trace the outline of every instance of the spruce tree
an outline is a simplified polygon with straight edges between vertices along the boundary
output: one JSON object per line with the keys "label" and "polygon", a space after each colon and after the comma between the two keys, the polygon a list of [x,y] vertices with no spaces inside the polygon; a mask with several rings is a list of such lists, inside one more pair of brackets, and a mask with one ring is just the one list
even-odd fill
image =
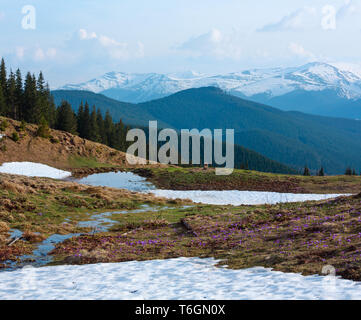
{"label": "spruce tree", "polygon": [[44,116],[41,116],[40,119],[38,128],[37,132],[37,136],[44,138],[49,138],[50,136],[50,130],[47,122]]}
{"label": "spruce tree", "polygon": [[309,168],[306,166],[305,166],[303,174],[305,176],[310,176],[311,175],[310,172]]}
{"label": "spruce tree", "polygon": [[72,109],[70,104],[66,101],[62,101],[61,105],[59,106],[57,110],[57,114],[56,129],[68,132],[73,134],[77,134],[77,120],[75,115]]}
{"label": "spruce tree", "polygon": [[54,101],[54,97],[52,95],[50,91],[49,84],[46,84],[45,90],[44,93],[47,103],[47,117],[49,124],[52,128],[54,128],[56,124],[57,108]]}
{"label": "spruce tree", "polygon": [[7,105],[6,116],[15,119],[17,119],[18,109],[17,111],[16,98],[16,85],[15,76],[13,72],[11,71],[8,79],[7,86],[6,101]]}
{"label": "spruce tree", "polygon": [[48,122],[48,111],[49,103],[48,98],[45,92],[45,85],[44,78],[42,72],[40,72],[36,81],[36,105],[35,107],[40,114],[44,115],[44,116]]}
{"label": "spruce tree", "polygon": [[95,142],[99,142],[101,141],[99,133],[99,129],[97,119],[97,114],[95,106],[93,106],[92,111],[90,117],[90,140],[94,141]]}
{"label": "spruce tree", "polygon": [[0,87],[0,116],[6,116],[6,102],[3,92],[1,85]]}
{"label": "spruce tree", "polygon": [[36,108],[37,98],[36,86],[36,82],[31,74],[28,72],[25,79],[24,92],[24,119],[26,122],[33,123],[37,123],[40,116],[41,119],[41,116]]}
{"label": "spruce tree", "polygon": [[324,169],[322,166],[319,172],[318,171],[318,176],[324,176],[325,174],[324,173]]}
{"label": "spruce tree", "polygon": [[119,150],[124,151],[124,152],[127,150],[128,146],[128,144],[126,140],[126,136],[128,129],[123,123],[121,119],[120,119],[118,123],[116,124],[115,129],[116,138],[117,142],[115,147]]}
{"label": "spruce tree", "polygon": [[345,173],[345,175],[352,175],[352,171],[351,167],[347,167]]}
{"label": "spruce tree", "polygon": [[24,105],[23,107],[24,100],[23,95],[24,94],[23,89],[23,83],[22,79],[21,72],[19,69],[17,69],[15,79],[15,101],[17,113],[16,116],[15,120],[22,120],[23,118]]}
{"label": "spruce tree", "polygon": [[107,144],[107,142],[105,130],[104,120],[102,115],[100,109],[97,109],[97,119],[98,131],[100,138],[100,142],[104,144]]}
{"label": "spruce tree", "polygon": [[7,75],[5,63],[4,59],[2,57],[0,68],[0,84],[3,89],[3,93],[5,96],[5,92],[7,83]]}
{"label": "spruce tree", "polygon": [[114,148],[115,146],[116,141],[115,140],[115,130],[113,121],[109,111],[107,111],[105,117],[104,122],[106,137],[107,141],[107,145]]}
{"label": "spruce tree", "polygon": [[89,106],[87,102],[85,102],[83,116],[82,124],[83,128],[83,135],[82,137],[90,140],[91,136],[90,118],[90,111]]}
{"label": "spruce tree", "polygon": [[84,137],[84,124],[83,126],[84,120],[84,106],[82,100],[81,103],[78,109],[77,116],[77,124],[78,132],[80,137]]}

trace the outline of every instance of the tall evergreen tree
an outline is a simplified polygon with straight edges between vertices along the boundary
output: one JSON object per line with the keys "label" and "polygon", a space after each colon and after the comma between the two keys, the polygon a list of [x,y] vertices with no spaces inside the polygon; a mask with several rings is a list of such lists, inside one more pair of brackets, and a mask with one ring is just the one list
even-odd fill
{"label": "tall evergreen tree", "polygon": [[[36,81],[36,105],[35,107],[37,111],[45,117],[49,124],[49,102],[47,94],[45,90],[45,83],[44,78],[42,72],[40,72]],[[39,123],[37,122],[41,119],[37,119],[36,123]]]}
{"label": "tall evergreen tree", "polygon": [[85,101],[83,116],[82,122],[83,130],[83,135],[82,137],[86,139],[90,139],[91,138],[91,134],[90,117],[90,113],[89,104],[86,102]]}
{"label": "tall evergreen tree", "polygon": [[80,137],[84,137],[84,124],[83,126],[84,120],[84,106],[82,100],[81,103],[78,109],[77,116],[77,124],[78,132]]}
{"label": "tall evergreen tree", "polygon": [[0,84],[3,89],[3,93],[5,96],[5,92],[7,84],[7,75],[5,63],[4,59],[2,57],[0,68]]}
{"label": "tall evergreen tree", "polygon": [[98,132],[100,137],[100,141],[98,141],[104,144],[107,144],[107,142],[105,130],[104,120],[102,115],[100,109],[97,109],[97,120]]}
{"label": "tall evergreen tree", "polygon": [[105,117],[104,121],[105,131],[107,142],[107,144],[111,147],[115,147],[115,142],[116,144],[115,137],[115,130],[113,121],[109,111],[107,111]]}
{"label": "tall evergreen tree", "polygon": [[305,176],[310,176],[311,175],[310,172],[309,168],[306,166],[305,166],[303,174]]}
{"label": "tall evergreen tree", "polygon": [[16,85],[15,76],[13,72],[11,70],[7,83],[7,89],[6,100],[7,106],[6,115],[14,119],[17,119],[18,109],[17,111],[16,100]]}
{"label": "tall evergreen tree", "polygon": [[0,116],[6,116],[6,102],[3,92],[1,85],[0,86]]}
{"label": "tall evergreen tree", "polygon": [[16,115],[15,119],[18,120],[22,120],[23,118],[23,106],[24,100],[23,93],[24,95],[23,88],[23,82],[21,72],[19,69],[17,69],[15,79],[15,97],[16,111]]}
{"label": "tall evergreen tree", "polygon": [[324,170],[324,169],[322,166],[318,173],[318,176],[324,176],[325,175]]}
{"label": "tall evergreen tree", "polygon": [[117,122],[115,131],[116,130],[115,135],[116,133],[117,142],[116,147],[117,149],[125,152],[126,151],[128,146],[127,144],[126,137],[127,129],[124,125],[121,119],[120,119],[118,123]]}
{"label": "tall evergreen tree", "polygon": [[52,95],[50,91],[49,84],[46,84],[44,93],[46,101],[47,101],[47,118],[50,125],[50,126],[54,128],[56,124],[57,108],[54,101],[54,97]]}
{"label": "tall evergreen tree", "polygon": [[36,83],[36,82],[33,76],[28,72],[25,79],[24,92],[24,120],[27,122],[33,123],[37,123],[39,118],[41,118],[41,113],[40,115],[36,107],[37,100]]}
{"label": "tall evergreen tree", "polygon": [[76,135],[77,132],[77,120],[75,115],[69,103],[65,101],[62,101],[61,105],[59,106],[57,110],[57,114],[56,129],[66,131]]}
{"label": "tall evergreen tree", "polygon": [[90,117],[90,134],[89,139],[96,142],[100,142],[101,140],[99,133],[99,129],[98,125],[97,114],[95,106],[94,107],[93,105],[92,110]]}

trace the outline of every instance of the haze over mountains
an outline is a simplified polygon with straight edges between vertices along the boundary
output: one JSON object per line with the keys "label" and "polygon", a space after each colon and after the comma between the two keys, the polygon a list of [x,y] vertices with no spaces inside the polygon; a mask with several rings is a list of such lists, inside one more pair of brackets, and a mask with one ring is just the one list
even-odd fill
{"label": "haze over mountains", "polygon": [[261,69],[254,69],[222,75],[205,75],[190,71],[176,74],[159,74],[155,73],[133,74],[118,72],[110,72],[101,77],[79,84],[68,84],[59,89],[66,90],[82,90],[95,92],[120,101],[135,103],[144,102],[168,96],[177,92],[191,88],[214,86],[240,97],[272,106],[285,110],[292,110],[321,115],[357,119],[361,119],[361,67],[344,64],[330,64],[315,62],[298,67]]}
{"label": "haze over mountains", "polygon": [[138,104],[133,104],[116,101],[102,95],[84,91],[54,91],[53,95],[57,104],[63,99],[67,99],[76,110],[81,101],[87,101],[90,105],[94,104],[104,112],[108,109],[115,120],[122,119],[124,123],[139,126],[146,126],[149,120],[159,120],[159,127],[168,127],[177,129],[188,128],[199,128],[222,129],[233,128],[235,132],[235,143],[260,153],[271,159],[298,169],[306,165],[315,170],[323,166],[329,174],[344,173],[346,167],[350,166],[361,171],[361,121],[324,117],[305,114],[298,112],[287,112],[251,101],[239,98],[229,94],[216,87],[205,87],[182,91],[164,98]]}

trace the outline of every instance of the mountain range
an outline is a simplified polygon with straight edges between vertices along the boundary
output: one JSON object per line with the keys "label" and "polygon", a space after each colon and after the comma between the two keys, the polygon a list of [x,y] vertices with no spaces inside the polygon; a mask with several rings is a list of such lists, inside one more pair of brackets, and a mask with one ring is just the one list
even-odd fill
{"label": "mountain range", "polygon": [[204,128],[217,129],[225,129],[230,128],[235,130],[235,143],[252,150],[280,163],[299,169],[306,165],[315,170],[323,166],[328,174],[344,173],[346,167],[350,166],[361,171],[361,121],[346,119],[311,115],[293,111],[284,111],[262,104],[237,97],[216,87],[204,87],[185,90],[163,98],[136,104],[120,102],[92,92],[68,90],[52,91],[57,105],[64,99],[68,100],[76,110],[81,101],[87,101],[90,105],[94,104],[104,112],[108,109],[115,120],[121,119],[124,123],[136,126],[147,126],[149,120],[158,120],[160,127],[180,129]]}
{"label": "mountain range", "polygon": [[206,75],[191,71],[182,73],[166,74],[149,73],[139,74],[116,72],[110,72],[102,76],[80,84],[67,84],[59,89],[64,90],[81,90],[99,93],[116,100],[125,102],[138,103],[161,98],[187,89],[211,86],[218,87],[231,94],[245,99],[269,105],[287,111],[298,111],[320,115],[357,119],[361,119],[361,67],[353,65],[337,63],[331,64],[315,62],[298,67],[257,69],[246,70],[222,75]]}

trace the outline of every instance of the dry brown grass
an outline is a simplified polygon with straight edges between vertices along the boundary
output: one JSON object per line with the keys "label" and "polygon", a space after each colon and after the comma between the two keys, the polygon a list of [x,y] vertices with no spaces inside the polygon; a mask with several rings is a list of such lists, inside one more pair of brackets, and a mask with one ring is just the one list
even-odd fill
{"label": "dry brown grass", "polygon": [[0,221],[0,233],[2,233],[6,232],[10,230],[10,228],[6,222]]}
{"label": "dry brown grass", "polygon": [[[7,136],[0,141],[0,164],[5,162],[28,161],[41,163],[61,169],[70,170],[77,174],[81,175],[124,168],[129,168],[134,167],[127,163],[125,153],[114,149],[107,146],[84,139],[66,132],[55,130],[50,130],[50,135],[54,138],[52,139],[37,137],[38,125],[27,124],[24,132],[20,128],[22,123],[8,118],[0,117],[0,122],[6,119],[9,124],[4,133]],[[73,160],[76,159],[92,159],[98,168],[91,168],[89,164],[86,160],[81,167],[77,167]],[[14,132],[18,132],[20,139],[16,143],[11,137]],[[160,166],[164,167],[164,165],[156,164],[155,167]],[[55,139],[59,143],[52,143]]]}
{"label": "dry brown grass", "polygon": [[23,239],[31,243],[35,243],[40,242],[46,239],[46,237],[40,234],[37,234],[28,230],[24,232],[22,236]]}

